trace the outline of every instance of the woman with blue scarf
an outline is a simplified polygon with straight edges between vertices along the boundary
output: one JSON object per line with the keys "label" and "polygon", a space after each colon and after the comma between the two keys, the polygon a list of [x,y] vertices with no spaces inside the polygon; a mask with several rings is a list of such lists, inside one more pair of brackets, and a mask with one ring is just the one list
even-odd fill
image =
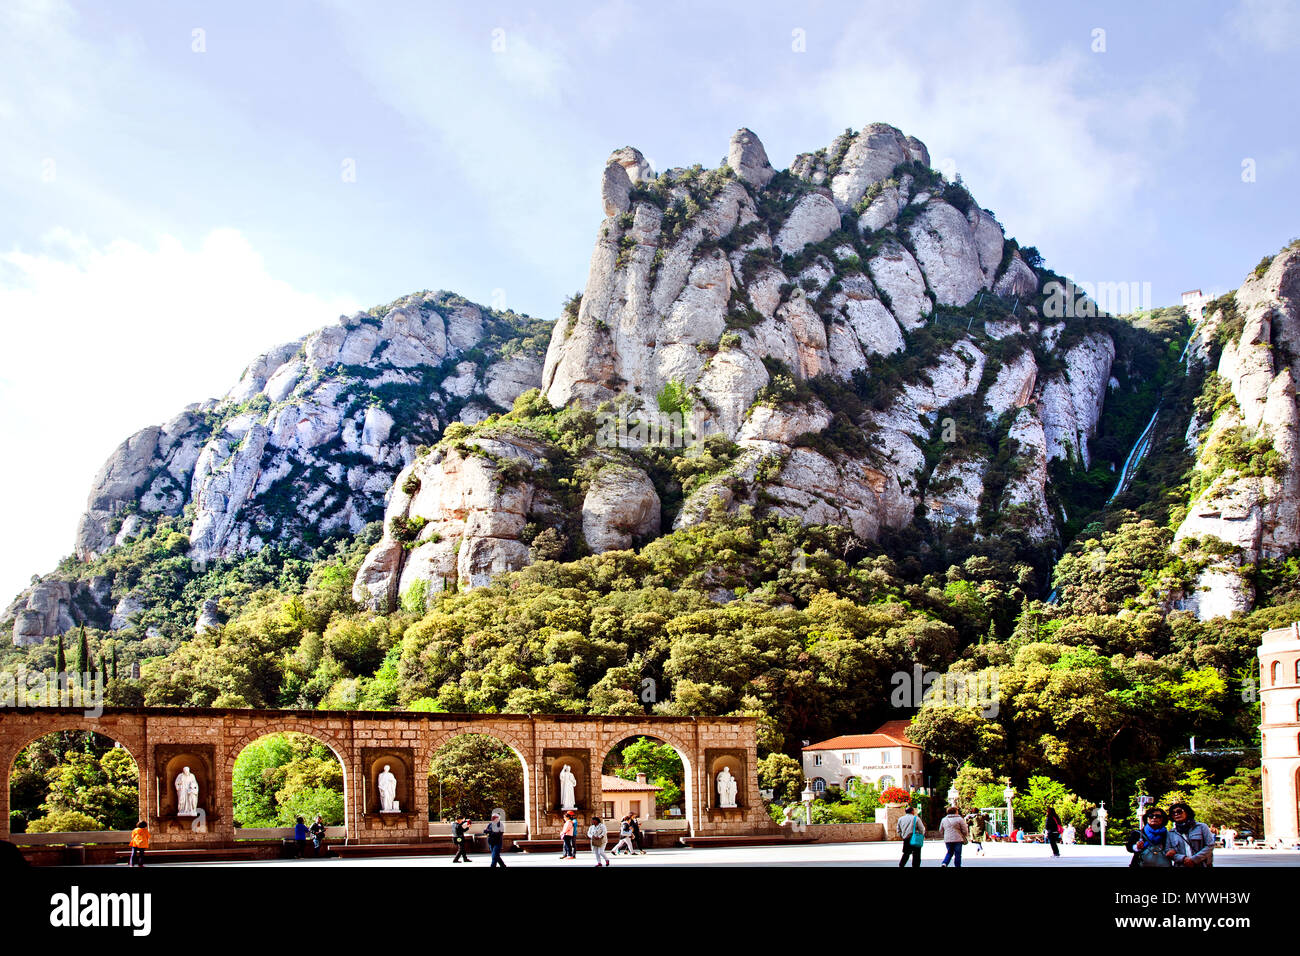
{"label": "woman with blue scarf", "polygon": [[1164,810],[1154,806],[1147,813],[1142,825],[1128,834],[1125,841],[1125,847],[1133,855],[1130,863],[1131,867],[1171,867],[1181,865],[1184,858],[1190,855],[1190,848],[1178,831],[1167,827],[1167,816]]}

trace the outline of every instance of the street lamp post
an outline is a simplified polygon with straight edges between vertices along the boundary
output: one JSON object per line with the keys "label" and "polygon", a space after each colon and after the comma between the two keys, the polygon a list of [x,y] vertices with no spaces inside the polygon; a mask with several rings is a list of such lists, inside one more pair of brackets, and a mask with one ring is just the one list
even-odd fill
{"label": "street lamp post", "polygon": [[811,807],[815,794],[810,785],[802,791],[801,796],[805,811],[805,826],[811,824]]}
{"label": "street lamp post", "polygon": [[1104,801],[1101,801],[1096,812],[1096,816],[1098,821],[1100,833],[1100,841],[1102,846],[1105,846],[1106,823],[1108,815],[1104,805]]}
{"label": "street lamp post", "polygon": [[1014,830],[1014,816],[1013,799],[1016,794],[1014,788],[1009,785],[1003,791],[1004,799],[1006,803],[1008,818],[1007,831],[1007,835],[1010,836]]}

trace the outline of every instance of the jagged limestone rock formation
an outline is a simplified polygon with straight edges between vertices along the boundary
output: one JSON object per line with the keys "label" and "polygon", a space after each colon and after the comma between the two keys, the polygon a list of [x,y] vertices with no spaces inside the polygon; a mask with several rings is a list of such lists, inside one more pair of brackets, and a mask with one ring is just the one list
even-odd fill
{"label": "jagged limestone rock formation", "polygon": [[[85,561],[145,534],[159,515],[191,514],[189,558],[198,562],[229,558],[265,547],[317,542],[333,532],[354,533],[381,516],[394,475],[415,458],[418,446],[434,444],[447,423],[465,416],[476,421],[510,407],[516,397],[539,382],[547,323],[484,308],[449,292],[414,294],[382,308],[339,318],[339,322],[255,358],[226,396],[190,406],[165,424],[145,428],[122,443],[96,475],[78,531],[74,553]],[[129,626],[141,608],[107,584],[99,598],[84,587],[81,602],[62,596],[62,589],[81,586],[55,576],[14,603],[0,621],[13,621],[15,642],[36,643],[91,618],[116,629]]]}
{"label": "jagged limestone rock formation", "polygon": [[[485,342],[485,310],[460,298],[442,293],[410,296],[378,314],[360,313],[258,357],[224,398],[192,406],[165,425],[146,428],[123,443],[97,475],[78,533],[76,552],[83,558],[103,552],[117,540],[123,512],[178,514],[187,503],[195,506],[190,555],[197,560],[225,558],[310,531],[321,536],[337,528],[356,532],[379,513],[393,475],[413,459],[417,445],[434,442],[446,422],[473,399],[491,408],[508,408],[514,397],[536,382],[540,356],[519,351],[500,362],[455,360]],[[489,313],[488,322],[500,323],[503,319]]]}
{"label": "jagged limestone rock formation", "polygon": [[1222,344],[1215,373],[1230,392],[1211,422],[1191,421],[1187,438],[1198,447],[1197,468],[1200,489],[1175,535],[1177,541],[1191,538],[1208,543],[1217,560],[1201,574],[1198,588],[1182,603],[1204,620],[1251,609],[1254,596],[1237,568],[1264,558],[1283,557],[1300,545],[1300,419],[1295,390],[1300,377],[1300,246],[1292,244],[1208,312],[1191,350],[1191,360],[1210,364],[1217,341]]}

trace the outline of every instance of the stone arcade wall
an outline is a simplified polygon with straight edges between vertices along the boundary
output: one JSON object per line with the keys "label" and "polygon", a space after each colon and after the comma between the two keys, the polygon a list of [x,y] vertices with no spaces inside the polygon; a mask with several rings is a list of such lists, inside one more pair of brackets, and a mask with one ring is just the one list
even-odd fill
{"label": "stone arcade wall", "polygon": [[[429,839],[428,767],[435,751],[458,734],[489,734],[515,750],[524,767],[526,821],[532,838],[557,837],[560,822],[556,778],[563,763],[569,763],[579,779],[577,802],[582,813],[601,812],[600,770],[608,751],[626,738],[647,734],[671,744],[683,758],[686,780],[686,814],[692,835],[718,835],[766,832],[771,826],[758,794],[755,719],[732,717],[683,718],[655,716],[507,715],[156,708],[109,708],[93,720],[69,709],[29,708],[0,710],[0,839],[8,839],[10,773],[17,754],[35,738],[61,730],[88,730],[114,739],[130,752],[139,767],[141,812],[150,821],[154,847],[219,846],[235,840],[232,788],[233,763],[244,747],[268,733],[289,732],[308,734],[331,748],[345,770],[345,822],[350,843],[422,842]],[[207,832],[195,832],[192,819],[176,817],[174,778],[187,765],[200,781],[199,807],[206,813]],[[386,763],[398,779],[399,814],[378,814],[375,779]],[[735,809],[720,809],[711,782],[724,765],[742,782]]]}

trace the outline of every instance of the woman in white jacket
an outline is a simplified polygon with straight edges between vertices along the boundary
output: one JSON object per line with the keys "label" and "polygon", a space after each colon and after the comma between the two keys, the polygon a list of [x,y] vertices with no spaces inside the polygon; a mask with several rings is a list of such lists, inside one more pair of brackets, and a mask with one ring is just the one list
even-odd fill
{"label": "woman in white jacket", "polygon": [[596,860],[595,866],[609,866],[609,860],[605,851],[608,835],[607,827],[598,816],[593,816],[591,825],[588,830],[588,835],[591,847]]}

